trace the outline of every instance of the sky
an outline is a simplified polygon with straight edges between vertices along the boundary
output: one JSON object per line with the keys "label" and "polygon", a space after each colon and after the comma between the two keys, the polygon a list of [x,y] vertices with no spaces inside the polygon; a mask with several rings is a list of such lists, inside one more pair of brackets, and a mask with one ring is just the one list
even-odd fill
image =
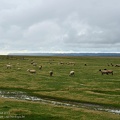
{"label": "sky", "polygon": [[27,53],[31,52],[34,53],[49,52],[56,52],[61,53],[65,52],[69,53],[74,52],[114,52],[120,52],[120,0],[0,0],[0,54],[17,53]]}

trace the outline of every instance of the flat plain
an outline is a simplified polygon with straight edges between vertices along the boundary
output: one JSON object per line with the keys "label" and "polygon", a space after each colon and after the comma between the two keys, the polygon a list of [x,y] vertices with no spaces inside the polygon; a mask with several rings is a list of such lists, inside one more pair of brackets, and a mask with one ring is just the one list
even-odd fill
{"label": "flat plain", "polygon": [[[120,57],[81,57],[77,57],[65,56],[63,57],[49,56],[0,56],[0,89],[1,93],[0,102],[0,119],[8,119],[13,120],[19,118],[26,120],[86,120],[120,120],[120,114],[113,113],[103,110],[97,110],[94,106],[102,106],[103,108],[120,111],[120,67],[115,67],[116,64],[120,64]],[[53,100],[57,102],[66,103],[66,105],[59,105],[48,103],[35,101],[33,100],[29,100],[15,99],[15,97],[11,98],[3,97],[6,92],[10,93],[19,91],[24,92],[28,95],[50,100]],[[113,70],[113,74],[106,74],[102,75],[99,69]],[[72,104],[79,104],[87,105],[83,107],[78,107],[74,105],[69,107],[69,103]],[[31,73],[27,71],[29,69],[36,70],[36,73]],[[75,75],[69,76],[70,71],[75,71]],[[49,71],[53,71],[53,76],[49,76]],[[6,67],[7,64],[11,65],[11,69]],[[43,67],[39,70],[39,65]],[[37,64],[35,66],[33,62]]]}

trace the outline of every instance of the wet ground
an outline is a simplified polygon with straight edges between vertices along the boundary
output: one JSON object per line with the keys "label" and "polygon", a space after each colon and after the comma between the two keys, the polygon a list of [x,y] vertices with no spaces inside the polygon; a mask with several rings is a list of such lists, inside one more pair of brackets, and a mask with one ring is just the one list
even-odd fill
{"label": "wet ground", "polygon": [[87,103],[74,102],[68,101],[58,101],[57,99],[43,98],[38,97],[29,95],[25,92],[19,91],[12,91],[4,90],[0,90],[0,97],[4,98],[8,98],[22,100],[37,102],[45,103],[48,104],[52,104],[56,106],[65,106],[70,107],[83,108],[96,110],[100,111],[104,111],[116,114],[120,114],[120,109],[108,108],[105,107],[100,105]]}

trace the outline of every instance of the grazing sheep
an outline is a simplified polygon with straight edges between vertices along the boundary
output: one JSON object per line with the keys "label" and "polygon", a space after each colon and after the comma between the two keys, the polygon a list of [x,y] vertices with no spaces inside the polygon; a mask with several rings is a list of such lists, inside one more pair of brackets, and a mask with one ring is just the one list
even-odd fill
{"label": "grazing sheep", "polygon": [[36,70],[30,69],[32,70],[28,69],[27,71],[31,73],[36,73]]}
{"label": "grazing sheep", "polygon": [[75,62],[69,62],[68,65],[75,65]]}
{"label": "grazing sheep", "polygon": [[70,71],[69,76],[71,76],[75,75],[75,72],[74,71]]}
{"label": "grazing sheep", "polygon": [[108,74],[112,74],[113,76],[113,70],[107,70]]}
{"label": "grazing sheep", "polygon": [[11,70],[12,65],[9,64],[5,66],[8,68],[6,69],[10,68]]}
{"label": "grazing sheep", "polygon": [[102,69],[98,70],[101,71],[102,76],[103,74],[107,74],[108,76],[108,74],[107,70],[100,70]]}
{"label": "grazing sheep", "polygon": [[37,63],[33,63],[33,66],[37,66]]}
{"label": "grazing sheep", "polygon": [[19,63],[16,64],[19,65]]}
{"label": "grazing sheep", "polygon": [[61,62],[59,63],[63,65],[64,63],[65,62]]}
{"label": "grazing sheep", "polygon": [[113,71],[111,70],[106,70],[108,69],[100,70],[102,69],[98,70],[101,71],[102,76],[104,74],[108,74],[106,75],[111,74],[113,75]]}
{"label": "grazing sheep", "polygon": [[49,71],[50,76],[53,76],[53,71]]}
{"label": "grazing sheep", "polygon": [[21,70],[21,68],[16,68],[19,70]]}
{"label": "grazing sheep", "polygon": [[35,62],[33,61],[30,63],[33,64]]}
{"label": "grazing sheep", "polygon": [[43,69],[42,68],[42,64],[40,67],[39,65],[39,70]]}
{"label": "grazing sheep", "polygon": [[120,64],[116,64],[115,67],[120,67]]}

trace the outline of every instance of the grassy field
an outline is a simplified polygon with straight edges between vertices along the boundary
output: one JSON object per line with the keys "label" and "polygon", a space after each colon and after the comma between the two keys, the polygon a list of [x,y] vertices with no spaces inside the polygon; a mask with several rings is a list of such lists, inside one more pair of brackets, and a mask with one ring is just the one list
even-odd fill
{"label": "grassy field", "polygon": [[[27,92],[32,95],[41,97],[53,98],[60,101],[66,100],[67,101],[87,103],[96,104],[112,108],[120,109],[120,67],[111,66],[111,62],[114,66],[116,64],[120,64],[120,57],[43,57],[23,56],[25,57],[19,56],[0,56],[0,90],[11,90]],[[28,120],[86,120],[120,120],[120,115],[106,112],[102,111],[97,111],[90,109],[80,108],[76,108],[64,106],[55,106],[50,104],[46,104],[30,101],[19,100],[4,98],[0,98],[0,119],[8,119],[13,120],[18,118],[16,117],[21,117],[21,119]],[[99,69],[109,69],[114,71],[114,75],[108,74],[110,75],[101,75]],[[36,74],[32,74],[27,71],[27,69],[36,69]],[[75,76],[69,76],[69,72],[72,70],[76,71],[75,72]],[[12,68],[7,70],[6,64],[11,64]],[[49,72],[51,69],[54,73],[52,77],[49,76]],[[37,62],[37,66],[33,66],[31,63],[33,60],[36,64]],[[40,65],[42,65],[42,69],[40,71],[38,67]],[[70,62],[74,62],[76,64],[67,64]],[[62,62],[65,64],[60,64]]]}

